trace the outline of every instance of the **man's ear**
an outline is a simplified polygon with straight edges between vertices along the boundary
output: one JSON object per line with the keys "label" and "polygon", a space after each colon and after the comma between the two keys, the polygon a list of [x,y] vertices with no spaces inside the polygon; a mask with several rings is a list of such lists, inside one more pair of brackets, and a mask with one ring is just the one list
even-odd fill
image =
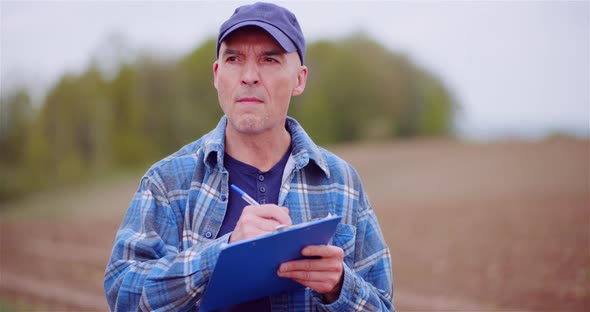
{"label": "man's ear", "polygon": [[219,65],[217,59],[213,64],[214,83],[215,88],[217,89],[218,85],[218,69]]}
{"label": "man's ear", "polygon": [[307,74],[308,70],[306,66],[302,65],[297,75],[297,83],[295,87],[292,92],[292,96],[296,96],[302,94],[305,88],[306,84]]}

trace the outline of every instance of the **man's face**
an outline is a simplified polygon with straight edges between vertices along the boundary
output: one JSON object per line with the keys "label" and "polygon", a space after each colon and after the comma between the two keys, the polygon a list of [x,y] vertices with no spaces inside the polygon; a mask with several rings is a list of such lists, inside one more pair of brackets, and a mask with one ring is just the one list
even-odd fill
{"label": "man's face", "polygon": [[236,131],[241,134],[250,135],[270,133],[284,129],[284,125],[291,97],[301,94],[305,88],[307,68],[302,66],[297,52],[286,53],[278,43],[265,31],[257,27],[245,27],[236,31],[226,38],[220,46],[219,57],[213,66],[214,76],[214,84],[217,90],[220,104],[222,109],[228,118],[228,131]]}

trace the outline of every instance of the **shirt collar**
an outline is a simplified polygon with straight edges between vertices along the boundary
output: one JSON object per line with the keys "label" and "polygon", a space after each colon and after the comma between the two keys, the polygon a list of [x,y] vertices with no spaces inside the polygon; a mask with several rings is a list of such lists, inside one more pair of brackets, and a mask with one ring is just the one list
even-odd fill
{"label": "shirt collar", "polygon": [[216,128],[203,137],[203,148],[204,156],[203,161],[205,165],[214,168],[218,166],[223,167],[224,148],[225,140],[225,130],[227,123],[227,118],[224,114],[220,120]]}
{"label": "shirt collar", "polygon": [[[301,169],[307,166],[311,159],[329,178],[330,174],[325,158],[320,149],[312,140],[298,122],[293,118],[287,116],[286,126],[291,135],[292,147],[292,155],[296,169]],[[220,120],[216,128],[206,135],[205,134],[203,148],[204,156],[203,160],[206,165],[214,168],[219,166],[223,167],[224,148],[225,140],[225,129],[227,125],[227,117],[224,115]]]}
{"label": "shirt collar", "polygon": [[309,164],[311,159],[329,178],[330,174],[325,158],[320,149],[312,140],[306,132],[294,118],[287,117],[286,125],[291,134],[292,148],[292,155],[295,161],[295,165],[297,169],[303,168]]}

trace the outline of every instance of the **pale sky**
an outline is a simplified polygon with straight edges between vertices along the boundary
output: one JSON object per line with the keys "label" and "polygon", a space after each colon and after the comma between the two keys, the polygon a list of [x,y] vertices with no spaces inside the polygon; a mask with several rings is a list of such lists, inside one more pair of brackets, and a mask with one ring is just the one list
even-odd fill
{"label": "pale sky", "polygon": [[[494,2],[430,1],[360,2],[324,1],[278,1],[297,15],[308,42],[343,37],[355,31],[363,31],[395,52],[406,54],[413,61],[444,81],[463,109],[456,123],[462,137],[481,139],[509,136],[538,138],[557,130],[588,137],[590,132],[590,1],[498,1]],[[220,24],[232,14],[235,7],[246,2],[168,2],[162,1],[98,2],[22,2],[1,1],[1,44],[0,67],[2,92],[21,84],[32,86],[41,95],[65,72],[79,72],[85,69],[92,59],[107,60],[116,50],[104,48],[116,37],[123,38],[128,51],[146,51],[166,57],[174,57],[188,53],[206,39],[216,35]]]}

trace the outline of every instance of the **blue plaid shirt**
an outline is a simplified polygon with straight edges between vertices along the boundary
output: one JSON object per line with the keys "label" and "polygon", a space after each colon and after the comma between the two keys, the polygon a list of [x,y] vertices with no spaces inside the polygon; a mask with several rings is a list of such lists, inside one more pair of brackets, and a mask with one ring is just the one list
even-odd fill
{"label": "blue plaid shirt", "polygon": [[[106,269],[104,285],[107,300],[111,310],[124,311],[138,310],[179,311],[197,310],[218,257],[222,244],[228,242],[230,233],[217,237],[226,212],[229,192],[227,172],[223,164],[226,118],[224,116],[213,131],[152,166],[143,177],[117,233],[111,257]],[[292,138],[292,152],[284,170],[278,204],[289,208],[291,218],[294,224],[325,216],[330,213],[342,216],[332,243],[344,250],[344,278],[340,297],[332,304],[323,304],[321,295],[308,288],[271,297],[272,311],[391,311],[393,295],[390,252],[385,242],[376,217],[363,190],[359,176],[352,166],[333,154],[315,145],[295,119],[287,118],[287,126]]]}

